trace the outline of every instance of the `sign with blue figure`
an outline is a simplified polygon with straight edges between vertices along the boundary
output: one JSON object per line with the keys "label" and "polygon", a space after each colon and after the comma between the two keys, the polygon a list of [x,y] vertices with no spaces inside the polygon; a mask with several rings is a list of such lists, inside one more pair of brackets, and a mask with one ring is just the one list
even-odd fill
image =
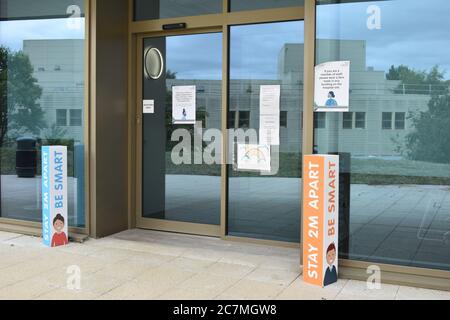
{"label": "sign with blue figure", "polygon": [[44,146],[42,149],[42,205],[43,217],[42,221],[43,229],[43,243],[49,247],[56,247],[68,244],[68,193],[67,189],[68,185],[67,180],[67,147],[63,146]]}
{"label": "sign with blue figure", "polygon": [[319,112],[348,112],[350,103],[350,61],[333,61],[316,65],[315,70],[314,106],[314,111]]}

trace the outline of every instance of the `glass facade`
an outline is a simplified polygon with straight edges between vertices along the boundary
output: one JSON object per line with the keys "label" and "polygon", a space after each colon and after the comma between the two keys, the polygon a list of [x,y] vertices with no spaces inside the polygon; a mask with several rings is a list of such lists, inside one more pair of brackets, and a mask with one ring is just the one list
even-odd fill
{"label": "glass facade", "polygon": [[[315,113],[311,131],[303,129],[303,98],[313,92],[304,92],[304,54],[312,49],[304,46],[304,22],[295,13],[286,21],[279,21],[279,14],[292,9],[265,12],[253,20],[250,14],[233,12],[304,6],[304,0],[229,0],[228,13],[221,0],[134,0],[134,21],[188,17],[222,13],[224,35],[216,22],[200,17],[202,29],[189,29],[164,33],[156,23],[133,23],[134,36],[143,40],[143,48],[156,47],[161,51],[164,61],[162,76],[156,80],[147,79],[141,69],[143,99],[154,100],[155,113],[142,115],[142,149],[136,154],[142,166],[136,187],[142,196],[142,210],[136,214],[138,222],[157,221],[154,230],[174,222],[178,233],[191,222],[216,231],[223,235],[300,243],[303,134],[314,138],[313,153],[337,154],[341,156],[340,214],[341,220],[340,257],[344,259],[450,271],[450,44],[450,34],[444,26],[450,7],[448,0],[316,0],[316,64],[347,59],[351,62],[349,111],[338,113]],[[69,153],[69,224],[73,227],[85,227],[85,131],[86,127],[85,90],[85,9],[83,0],[0,0],[0,218],[37,222],[41,221],[41,184],[40,147],[47,145],[67,145]],[[223,171],[221,164],[207,162],[181,150],[178,155],[192,162],[179,164],[173,161],[173,152],[182,137],[173,133],[182,128],[190,134],[192,147],[204,150],[210,143],[204,135],[209,130],[221,131],[223,122],[229,130],[246,134],[254,131],[260,140],[260,88],[265,85],[280,85],[280,143],[270,147],[271,173],[238,169],[238,139],[229,141],[228,151],[231,156]],[[200,145],[195,145],[198,137],[193,125],[173,125],[172,101],[173,87],[195,85],[196,103],[196,119],[201,122]],[[223,120],[223,98],[228,94],[228,116]],[[229,79],[223,79],[224,70],[229,71]]]}
{"label": "glass facade", "polygon": [[[443,0],[393,0],[389,1],[319,1],[317,8],[316,64],[338,60],[351,60],[350,113],[327,114],[326,124],[322,127],[317,126],[314,134],[315,150],[319,153],[339,153],[349,166],[344,166],[344,193],[350,196],[350,207],[342,212],[350,228],[346,246],[341,247],[341,258],[437,269],[450,270],[450,138],[450,76],[450,34],[443,24],[450,9],[450,2]],[[317,124],[323,116],[318,113],[315,117]]]}
{"label": "glass facade", "polygon": [[[303,105],[302,94],[303,60],[298,58],[303,56],[303,42],[304,27],[302,21],[293,21],[251,25],[235,26],[230,27],[230,80],[228,129],[259,132],[260,122],[260,86],[265,85],[281,85],[280,146],[271,146],[272,170],[271,175],[264,175],[259,172],[239,171],[235,164],[229,166],[228,229],[230,235],[294,242],[300,242],[300,198],[302,137],[301,126]],[[240,141],[236,139],[230,143],[231,150],[236,150],[236,144]]]}
{"label": "glass facade", "polygon": [[64,145],[68,146],[69,170],[68,186],[69,190],[69,226],[85,227],[84,172],[84,89],[85,65],[84,60],[85,34],[84,1],[48,1],[0,0],[0,88],[1,98],[0,159],[1,181],[0,185],[1,205],[0,217],[37,222],[41,222],[41,181],[40,148],[45,145]]}

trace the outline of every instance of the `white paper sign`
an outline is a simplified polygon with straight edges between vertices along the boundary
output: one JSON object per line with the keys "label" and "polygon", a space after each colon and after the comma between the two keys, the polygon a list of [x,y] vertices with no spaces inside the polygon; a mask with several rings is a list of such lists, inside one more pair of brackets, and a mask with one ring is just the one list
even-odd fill
{"label": "white paper sign", "polygon": [[67,147],[63,146],[44,146],[42,149],[42,212],[43,218],[42,220],[43,244],[49,247],[56,247],[68,244],[68,200],[67,167]]}
{"label": "white paper sign", "polygon": [[196,118],[196,86],[173,86],[172,91],[172,110],[173,124],[195,124]]}
{"label": "white paper sign", "polygon": [[280,130],[280,105],[281,89],[280,85],[264,85],[260,87],[260,125],[259,129],[260,133],[259,142],[260,145],[280,145],[280,138],[279,134]]}
{"label": "white paper sign", "polygon": [[267,171],[271,171],[271,160],[270,145],[259,145],[241,144],[237,144],[237,164],[238,170],[248,170]]}
{"label": "white paper sign", "polygon": [[154,100],[143,100],[143,113],[146,114],[154,114],[155,110],[155,108],[154,110],[155,104]]}
{"label": "white paper sign", "polygon": [[316,112],[349,112],[350,80],[350,61],[334,61],[332,62],[328,62],[315,66],[315,84],[314,107]]}

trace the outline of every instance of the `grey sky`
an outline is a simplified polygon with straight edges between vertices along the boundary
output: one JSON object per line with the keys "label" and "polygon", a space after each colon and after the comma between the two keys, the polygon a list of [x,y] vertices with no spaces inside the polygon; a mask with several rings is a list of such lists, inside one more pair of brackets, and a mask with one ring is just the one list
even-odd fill
{"label": "grey sky", "polygon": [[[12,50],[17,51],[23,49],[23,40],[47,39],[83,39],[85,34],[84,23],[78,23],[79,28],[74,28],[68,25],[70,19],[45,19],[41,20],[34,20],[0,21],[0,45],[8,47]],[[71,21],[73,22],[77,20],[81,22],[84,21],[84,18],[75,18]]]}
{"label": "grey sky", "polygon": [[[231,57],[231,79],[278,79],[278,56],[285,43],[303,43],[303,22],[284,22],[278,23],[238,26],[231,28],[231,41],[230,45]],[[177,72],[177,79],[220,79],[222,75],[222,35],[218,33],[208,34],[167,37],[167,67],[173,72]]]}
{"label": "grey sky", "polygon": [[[318,15],[317,36],[321,39],[365,40],[367,44],[367,65],[386,72],[390,66],[403,64],[421,70],[429,69],[436,64],[449,71],[445,77],[450,78],[450,33],[446,27],[450,10],[450,0],[393,0],[318,6]],[[296,43],[303,42],[303,22],[286,22],[284,23],[237,26],[231,28],[231,76],[236,79],[248,78],[253,79],[275,79],[277,75],[277,63],[278,55],[284,43]],[[179,78],[219,79],[221,75],[222,38],[220,34],[168,38],[168,49],[167,63],[170,68],[177,72]],[[67,19],[14,21],[0,22],[0,44],[18,50],[22,48],[22,40],[27,39],[79,39],[84,37],[84,28],[72,29],[67,26]],[[381,30],[369,30],[366,26],[368,5],[377,4],[381,10]]]}
{"label": "grey sky", "polygon": [[[448,16],[450,12],[450,0],[397,0],[393,1],[379,1],[318,6],[318,16],[317,37],[323,39],[367,40],[367,65],[372,66],[377,70],[388,70],[390,66],[403,64],[421,70],[428,70],[434,65],[439,64],[441,68],[449,71],[446,77],[450,78],[450,34],[447,27]],[[368,16],[367,9],[371,5],[378,5],[381,10],[381,30],[369,30],[366,25]]]}

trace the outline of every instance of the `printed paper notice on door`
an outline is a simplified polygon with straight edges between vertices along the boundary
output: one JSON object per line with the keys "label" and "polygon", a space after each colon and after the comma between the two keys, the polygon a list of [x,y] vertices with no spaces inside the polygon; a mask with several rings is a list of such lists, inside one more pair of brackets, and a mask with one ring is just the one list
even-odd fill
{"label": "printed paper notice on door", "polygon": [[195,124],[196,118],[196,86],[172,86],[172,109],[173,124]]}
{"label": "printed paper notice on door", "polygon": [[155,110],[154,111],[155,104],[154,100],[143,100],[143,114],[154,114]]}
{"label": "printed paper notice on door", "polygon": [[270,146],[266,145],[237,144],[237,164],[238,170],[265,171],[271,171],[271,159]]}
{"label": "printed paper notice on door", "polygon": [[316,112],[349,112],[349,98],[350,94],[349,90],[350,86],[350,61],[334,61],[332,62],[328,62],[315,66],[315,83],[314,106]]}
{"label": "printed paper notice on door", "polygon": [[279,135],[280,129],[280,103],[281,89],[280,85],[264,85],[260,87],[260,130],[259,145],[280,145],[280,139]]}

